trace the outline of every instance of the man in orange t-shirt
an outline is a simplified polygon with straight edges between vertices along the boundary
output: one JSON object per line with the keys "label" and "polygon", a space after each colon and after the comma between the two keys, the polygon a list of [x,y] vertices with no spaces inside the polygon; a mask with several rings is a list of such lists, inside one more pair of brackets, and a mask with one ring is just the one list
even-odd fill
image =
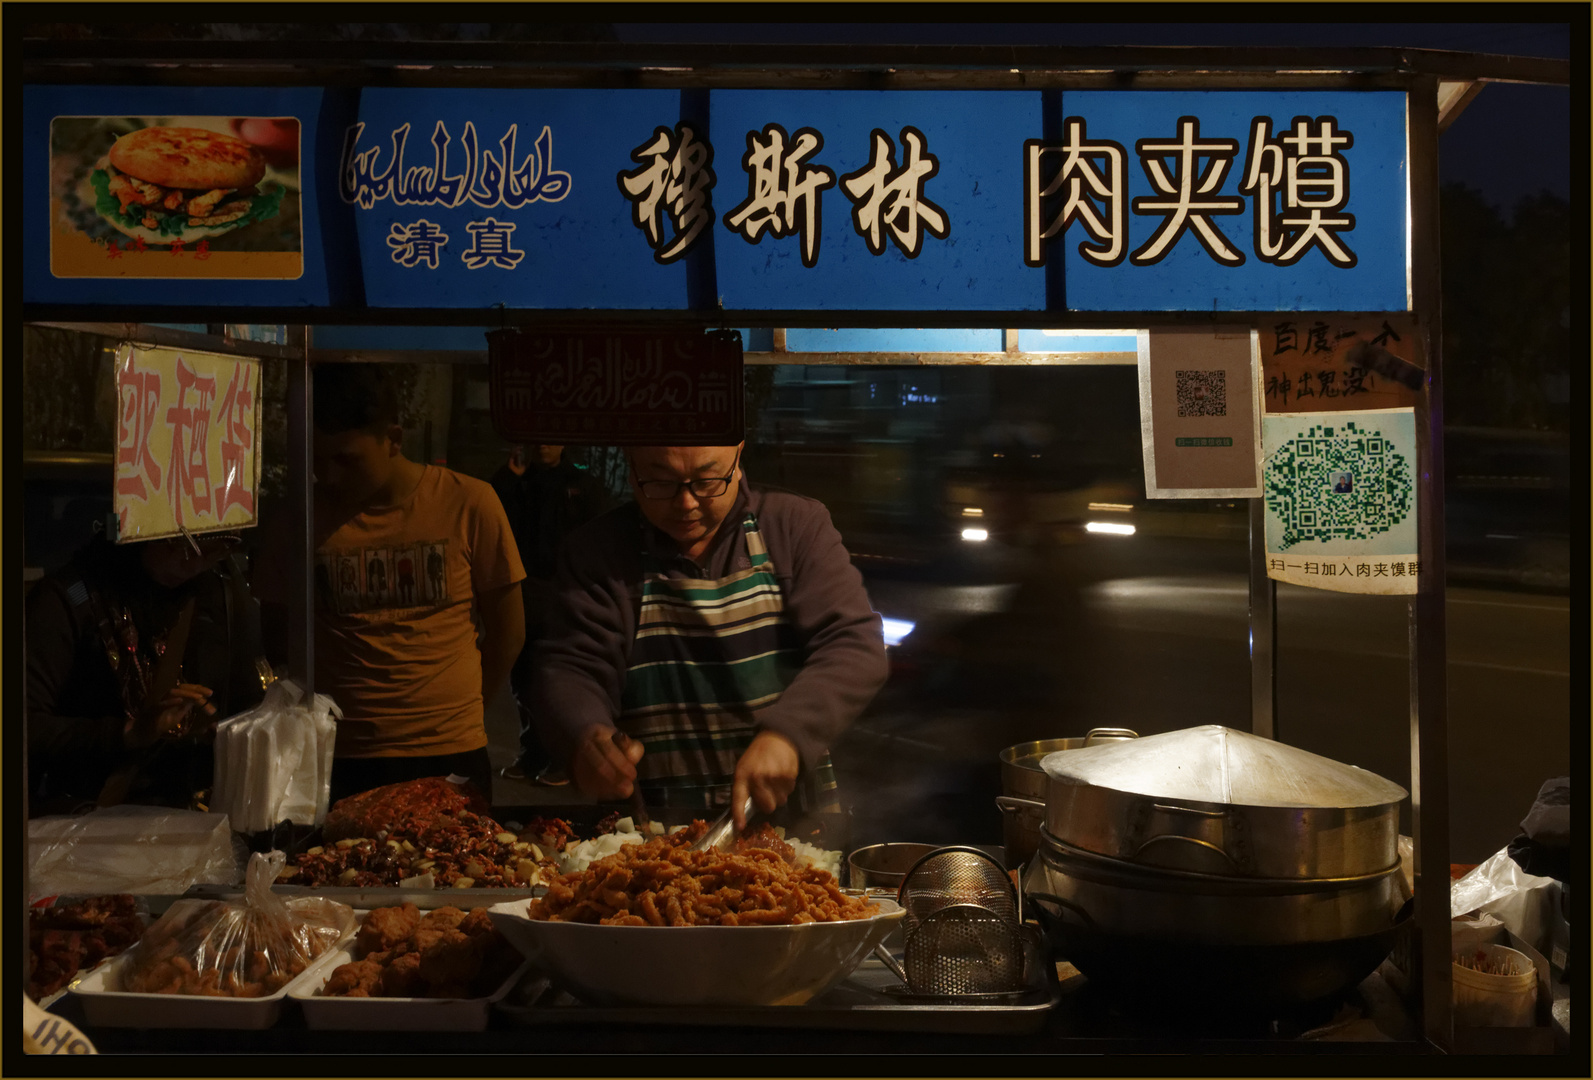
{"label": "man in orange t-shirt", "polygon": [[[331,800],[394,782],[453,773],[469,778],[490,801],[492,776],[484,720],[486,700],[504,685],[525,637],[520,581],[526,576],[500,499],[486,482],[403,457],[395,390],[377,365],[333,364],[314,368],[315,689],[330,696],[344,714],[338,725]],[[282,596],[286,562],[279,556],[262,568],[262,597]],[[275,633],[278,655],[285,654],[286,610],[267,601],[264,621]]]}

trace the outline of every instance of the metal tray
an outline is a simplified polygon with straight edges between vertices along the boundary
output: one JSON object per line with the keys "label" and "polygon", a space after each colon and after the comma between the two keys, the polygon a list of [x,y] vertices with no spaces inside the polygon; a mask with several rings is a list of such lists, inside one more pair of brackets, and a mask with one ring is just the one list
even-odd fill
{"label": "metal tray", "polygon": [[597,1007],[582,1004],[533,970],[495,1008],[511,1025],[533,1027],[548,1025],[595,1024],[792,1028],[925,1033],[1010,1035],[1035,1033],[1043,1029],[1059,996],[1057,986],[1040,972],[1027,989],[996,1004],[947,1003],[945,998],[918,998],[898,992],[902,985],[877,957],[870,955],[836,988],[802,1006],[766,1006],[735,1008]]}
{"label": "metal tray", "polygon": [[288,997],[297,1003],[309,1029],[388,1031],[482,1031],[486,1029],[491,1006],[503,998],[526,973],[529,964],[523,963],[489,996],[477,998],[431,998],[325,997],[322,991],[336,968],[354,959],[350,948],[346,946],[337,950],[326,964],[320,965],[314,978],[297,980]]}
{"label": "metal tray", "polygon": [[286,985],[271,994],[256,998],[241,998],[131,992],[120,990],[120,970],[128,954],[121,953],[68,986],[81,1003],[89,1025],[106,1027],[161,1028],[212,1028],[254,1030],[268,1029],[277,1022],[288,994],[301,984],[325,979],[325,967],[337,950],[329,949]]}

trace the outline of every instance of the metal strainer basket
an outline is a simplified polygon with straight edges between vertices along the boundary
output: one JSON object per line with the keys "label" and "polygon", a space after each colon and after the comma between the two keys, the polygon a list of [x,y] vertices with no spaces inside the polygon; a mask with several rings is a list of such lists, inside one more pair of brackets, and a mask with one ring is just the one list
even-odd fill
{"label": "metal strainer basket", "polygon": [[956,904],[940,908],[928,917],[907,940],[905,968],[910,989],[919,994],[954,996],[977,994],[1005,994],[1022,988],[1024,973],[1024,948],[1018,926],[977,904]]}
{"label": "metal strainer basket", "polygon": [[917,994],[950,995],[1014,992],[1022,987],[1024,976],[1024,947],[1021,935],[1017,893],[1003,866],[989,854],[973,847],[942,847],[920,858],[905,876],[897,897],[904,911],[905,965],[910,988]]}

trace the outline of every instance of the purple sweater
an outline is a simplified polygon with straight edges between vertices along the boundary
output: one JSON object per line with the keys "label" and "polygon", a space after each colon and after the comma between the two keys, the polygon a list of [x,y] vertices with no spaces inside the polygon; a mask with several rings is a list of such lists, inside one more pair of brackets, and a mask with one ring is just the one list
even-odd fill
{"label": "purple sweater", "polygon": [[555,759],[567,764],[585,732],[593,726],[614,726],[640,607],[643,546],[658,554],[669,577],[721,578],[749,566],[739,522],[747,509],[753,512],[783,592],[785,608],[805,656],[803,667],[778,701],[757,710],[756,725],[786,735],[797,746],[804,768],[812,768],[882,688],[888,673],[880,617],[872,610],[862,580],[821,502],[789,492],[752,489],[745,481],[700,567],[682,556],[672,540],[649,524],[633,502],[616,508],[571,533],[561,551],[555,586],[557,596],[547,633],[536,645],[529,704],[540,734]]}

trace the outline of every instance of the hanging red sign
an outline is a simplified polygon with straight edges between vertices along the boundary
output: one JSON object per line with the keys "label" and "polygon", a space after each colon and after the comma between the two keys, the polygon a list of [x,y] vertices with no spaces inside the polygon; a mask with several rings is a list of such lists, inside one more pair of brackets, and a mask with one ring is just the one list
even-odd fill
{"label": "hanging red sign", "polygon": [[487,334],[491,376],[491,417],[499,436],[516,443],[638,445],[733,445],[745,438],[740,331],[631,330],[527,331],[507,328]]}

